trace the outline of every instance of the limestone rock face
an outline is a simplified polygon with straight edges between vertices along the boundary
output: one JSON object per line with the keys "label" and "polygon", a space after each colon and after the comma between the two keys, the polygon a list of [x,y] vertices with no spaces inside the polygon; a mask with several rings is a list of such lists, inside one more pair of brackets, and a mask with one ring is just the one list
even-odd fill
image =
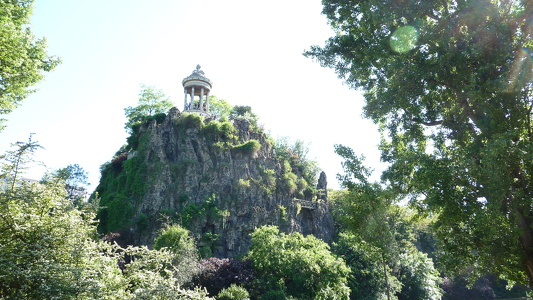
{"label": "limestone rock face", "polygon": [[[164,120],[159,123],[155,120],[142,126],[136,133],[137,145],[126,154],[120,163],[117,157],[103,168],[102,179],[97,190],[101,197],[101,206],[105,208],[99,214],[104,231],[126,231],[134,237],[135,244],[152,245],[155,237],[165,222],[175,222],[190,230],[205,255],[214,255],[220,257],[231,257],[245,253],[250,245],[250,233],[257,227],[264,225],[276,225],[284,232],[300,232],[306,235],[310,234],[329,242],[333,233],[333,225],[329,212],[326,193],[327,183],[325,173],[320,174],[317,187],[303,189],[301,176],[296,169],[292,170],[276,154],[267,136],[245,119],[225,123],[207,120],[172,109]],[[120,223],[117,219],[124,218]]]}

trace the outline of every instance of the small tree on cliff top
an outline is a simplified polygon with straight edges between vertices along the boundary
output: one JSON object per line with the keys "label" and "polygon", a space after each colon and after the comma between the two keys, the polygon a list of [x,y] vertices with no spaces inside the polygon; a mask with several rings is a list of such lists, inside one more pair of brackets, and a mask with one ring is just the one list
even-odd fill
{"label": "small tree on cliff top", "polygon": [[124,109],[126,116],[128,120],[125,125],[125,128],[130,134],[134,125],[141,123],[146,120],[147,117],[162,113],[167,113],[169,109],[174,106],[167,95],[166,96],[162,90],[155,89],[153,86],[141,85],[141,91],[139,95],[138,105],[135,107],[130,106]]}

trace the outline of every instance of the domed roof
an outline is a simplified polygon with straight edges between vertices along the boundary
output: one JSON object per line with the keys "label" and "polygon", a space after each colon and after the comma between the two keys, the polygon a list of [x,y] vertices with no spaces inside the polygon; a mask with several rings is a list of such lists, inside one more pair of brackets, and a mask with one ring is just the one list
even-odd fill
{"label": "domed roof", "polygon": [[192,85],[201,85],[210,88],[212,87],[212,81],[206,77],[204,71],[200,70],[201,66],[197,64],[196,70],[193,71],[192,74],[182,80],[182,83],[184,87],[186,87]]}

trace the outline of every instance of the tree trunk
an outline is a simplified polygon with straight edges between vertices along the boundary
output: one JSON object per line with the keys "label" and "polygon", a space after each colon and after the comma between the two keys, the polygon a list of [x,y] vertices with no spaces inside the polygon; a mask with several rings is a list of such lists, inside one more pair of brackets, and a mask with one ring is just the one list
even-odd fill
{"label": "tree trunk", "polygon": [[519,227],[523,232],[519,239],[523,250],[525,255],[524,264],[525,268],[529,281],[529,285],[533,290],[533,235],[532,222],[531,218],[526,217],[522,212],[517,209],[516,210],[518,218],[518,223]]}
{"label": "tree trunk", "polygon": [[386,285],[386,289],[387,299],[390,300],[390,288],[388,278],[387,269],[386,271],[387,266],[386,266],[384,254],[382,252],[382,262],[384,274]]}

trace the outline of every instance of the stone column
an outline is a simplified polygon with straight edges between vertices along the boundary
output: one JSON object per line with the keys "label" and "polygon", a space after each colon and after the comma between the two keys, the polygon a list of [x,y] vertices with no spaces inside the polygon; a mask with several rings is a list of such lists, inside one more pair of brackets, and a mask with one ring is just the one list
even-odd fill
{"label": "stone column", "polygon": [[184,91],[184,110],[187,110],[187,99],[188,93],[187,94],[187,89],[185,86]]}
{"label": "stone column", "polygon": [[209,90],[207,90],[206,97],[206,113],[209,113]]}
{"label": "stone column", "polygon": [[203,100],[204,94],[204,89],[202,86],[200,96],[199,106],[199,110],[203,111],[203,102],[204,98]]}
{"label": "stone column", "polygon": [[194,99],[195,89],[193,85],[191,88],[191,109],[194,109]]}

